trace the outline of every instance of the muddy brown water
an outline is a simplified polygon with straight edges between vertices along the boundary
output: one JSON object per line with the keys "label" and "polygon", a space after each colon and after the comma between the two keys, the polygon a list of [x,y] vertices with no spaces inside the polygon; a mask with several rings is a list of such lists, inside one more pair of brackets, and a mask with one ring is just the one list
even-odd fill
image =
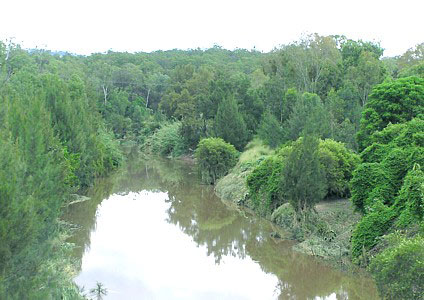
{"label": "muddy brown water", "polygon": [[70,241],[76,244],[74,255],[79,264],[79,273],[74,281],[88,291],[99,281],[108,289],[106,299],[308,299],[378,299],[374,283],[366,276],[360,274],[350,275],[334,269],[315,258],[292,251],[293,241],[273,239],[270,234],[276,230],[270,222],[227,205],[214,195],[213,187],[200,184],[194,166],[187,162],[164,160],[146,160],[131,158],[125,167],[106,179],[99,180],[89,192],[91,200],[71,205],[64,218],[78,227]]}

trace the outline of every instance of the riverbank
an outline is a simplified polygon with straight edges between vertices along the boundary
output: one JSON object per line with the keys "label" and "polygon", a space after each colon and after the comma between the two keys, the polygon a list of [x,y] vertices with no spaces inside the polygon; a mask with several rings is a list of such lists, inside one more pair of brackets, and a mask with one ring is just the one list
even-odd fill
{"label": "riverbank", "polygon": [[[298,241],[292,247],[295,251],[315,256],[340,266],[346,268],[351,266],[350,251],[350,239],[351,233],[354,227],[360,219],[360,215],[355,212],[350,200],[346,199],[335,199],[331,200],[323,201],[316,205],[315,211],[310,214],[309,221],[305,224],[300,224],[294,221],[294,210],[288,203],[284,204],[275,210],[273,214],[262,216],[285,230],[289,238]],[[265,147],[257,141],[245,147],[247,151],[243,152],[237,165],[233,168],[229,174],[219,180],[215,187],[215,193],[225,202],[233,203],[238,206],[253,209],[253,206],[249,198],[246,182],[246,178],[261,161],[273,153],[270,149]]]}

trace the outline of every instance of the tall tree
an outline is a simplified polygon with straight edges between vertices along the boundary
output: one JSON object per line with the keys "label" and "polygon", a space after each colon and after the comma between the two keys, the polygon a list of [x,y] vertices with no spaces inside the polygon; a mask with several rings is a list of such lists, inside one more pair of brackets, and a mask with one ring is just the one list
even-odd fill
{"label": "tall tree", "polygon": [[216,136],[223,138],[227,142],[235,146],[238,151],[242,150],[247,143],[248,139],[248,132],[243,118],[238,109],[237,103],[233,96],[229,96],[231,97],[224,98],[219,105],[217,113],[215,119],[215,124]]}
{"label": "tall tree", "polygon": [[386,127],[389,123],[394,124],[407,122],[416,116],[424,113],[424,79],[417,77],[407,77],[385,82],[374,87],[370,99],[363,112],[360,125],[360,129],[357,135],[360,151],[371,144],[371,136],[374,132],[379,131]]}
{"label": "tall tree", "polygon": [[286,161],[283,171],[282,182],[282,186],[285,196],[299,214],[303,215],[315,206],[316,203],[323,199],[327,191],[327,184],[323,167],[320,162],[318,153],[319,141],[317,138],[306,134],[300,142],[294,144],[293,148]]}

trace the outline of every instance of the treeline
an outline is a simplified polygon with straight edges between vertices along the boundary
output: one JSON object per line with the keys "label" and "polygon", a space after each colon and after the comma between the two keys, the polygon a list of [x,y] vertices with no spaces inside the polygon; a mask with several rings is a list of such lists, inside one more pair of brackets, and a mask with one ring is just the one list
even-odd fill
{"label": "treeline", "polygon": [[14,46],[0,43],[0,299],[44,299],[79,298],[78,288],[73,284],[73,269],[70,256],[71,247],[66,242],[68,228],[60,220],[63,207],[73,200],[73,194],[91,185],[95,177],[105,175],[121,163],[122,155],[113,135],[106,127],[94,103],[90,100],[84,81],[76,74],[64,77],[43,67],[40,56],[34,56]]}
{"label": "treeline", "polygon": [[[168,87],[164,91],[157,106],[169,119],[179,121],[179,140],[175,137],[176,147],[185,146],[186,151],[194,149],[202,137],[220,137],[241,150],[254,135],[259,135],[261,139],[273,147],[295,140],[305,131],[309,131],[321,138],[329,138],[342,142],[355,151],[359,149],[355,136],[360,126],[361,113],[373,86],[386,80],[412,75],[422,76],[422,60],[419,59],[423,46],[419,45],[398,58],[382,59],[383,49],[376,43],[351,40],[336,36],[324,37],[314,35],[259,56],[254,52],[244,52],[252,63],[249,68],[240,69],[236,63],[231,69],[208,63],[196,66],[192,63],[178,65],[169,75]],[[163,129],[169,133],[169,127]]]}

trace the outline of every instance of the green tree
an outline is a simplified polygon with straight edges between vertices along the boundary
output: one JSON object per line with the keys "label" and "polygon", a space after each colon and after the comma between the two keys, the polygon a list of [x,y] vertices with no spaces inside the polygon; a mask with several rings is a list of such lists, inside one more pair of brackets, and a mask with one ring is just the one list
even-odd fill
{"label": "green tree", "polygon": [[195,155],[201,175],[202,181],[213,185],[218,179],[226,175],[231,168],[237,163],[238,155],[239,154],[232,144],[226,143],[222,138],[207,138],[200,141],[196,150]]}
{"label": "green tree", "polygon": [[231,96],[223,99],[219,105],[217,113],[215,119],[215,132],[217,136],[223,138],[227,142],[235,146],[239,151],[242,150],[247,143],[249,138],[246,126],[242,116],[239,112],[236,100]]}
{"label": "green tree", "polygon": [[282,125],[268,109],[263,115],[257,132],[259,137],[263,140],[265,144],[269,145],[270,147],[274,148],[280,145],[284,140],[285,136]]}
{"label": "green tree", "polygon": [[370,263],[369,269],[375,280],[381,297],[385,299],[415,299],[420,300],[424,299],[424,239],[421,235],[413,238],[400,236],[399,234],[394,234],[387,238],[389,246],[376,256]]}
{"label": "green tree", "polygon": [[361,150],[370,145],[371,141],[370,137],[375,132],[384,129],[389,123],[394,124],[406,122],[419,115],[424,113],[424,79],[416,77],[407,77],[385,82],[374,87],[369,100],[362,114],[360,129],[357,135],[358,143]]}
{"label": "green tree", "polygon": [[287,139],[295,140],[307,131],[314,134],[321,138],[326,138],[330,137],[331,133],[330,121],[329,116],[319,96],[311,93],[304,93],[300,99],[295,104],[288,120],[285,124],[287,128]]}
{"label": "green tree", "polygon": [[315,204],[323,199],[326,194],[327,188],[327,182],[325,176],[324,170],[319,160],[318,150],[319,142],[317,138],[307,135],[302,140],[300,143],[295,143],[291,152],[288,156],[283,170],[282,183],[282,190],[284,191],[286,199],[290,202],[298,214],[304,214],[315,206]]}

